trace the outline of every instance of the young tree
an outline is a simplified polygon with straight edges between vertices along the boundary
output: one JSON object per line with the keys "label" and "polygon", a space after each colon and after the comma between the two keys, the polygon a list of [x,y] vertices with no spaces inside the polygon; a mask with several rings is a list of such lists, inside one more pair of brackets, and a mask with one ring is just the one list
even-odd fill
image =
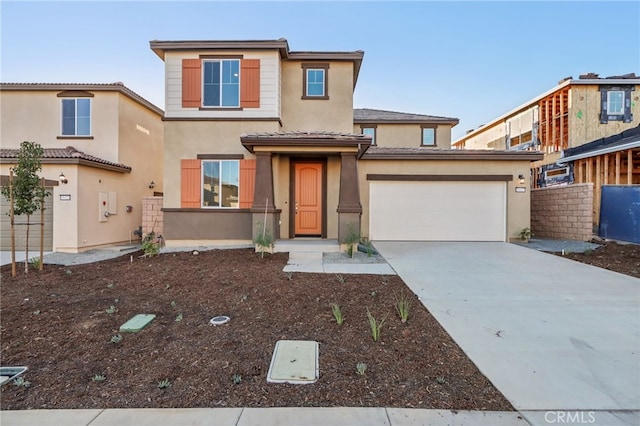
{"label": "young tree", "polygon": [[26,215],[27,219],[26,230],[25,261],[25,273],[28,273],[28,260],[30,216],[42,207],[44,197],[51,195],[40,185],[40,179],[37,173],[42,170],[41,161],[44,151],[40,145],[34,142],[23,141],[18,152],[17,164],[12,170],[14,174],[11,184],[7,186],[3,186],[1,192],[9,200],[13,199],[13,209],[14,215]]}

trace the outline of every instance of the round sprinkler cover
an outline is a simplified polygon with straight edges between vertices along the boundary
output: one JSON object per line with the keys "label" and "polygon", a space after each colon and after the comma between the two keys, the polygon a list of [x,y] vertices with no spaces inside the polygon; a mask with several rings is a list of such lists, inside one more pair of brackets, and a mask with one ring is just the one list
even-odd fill
{"label": "round sprinkler cover", "polygon": [[226,323],[230,321],[230,317],[222,315],[223,316],[218,316],[214,317],[210,320],[210,324],[213,325],[221,325]]}

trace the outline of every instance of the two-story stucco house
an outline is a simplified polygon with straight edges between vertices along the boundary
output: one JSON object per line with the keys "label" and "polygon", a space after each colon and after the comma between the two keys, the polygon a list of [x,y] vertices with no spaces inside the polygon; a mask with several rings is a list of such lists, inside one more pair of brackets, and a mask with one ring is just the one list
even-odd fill
{"label": "two-story stucco house", "polygon": [[[46,198],[44,250],[79,252],[98,247],[130,242],[140,237],[133,233],[142,225],[142,199],[162,190],[163,139],[162,110],[120,83],[106,84],[46,84],[2,83],[0,87],[0,100],[2,107],[0,117],[0,171],[5,185],[10,168],[15,165],[17,151],[23,141],[36,142],[44,148],[41,176],[51,183],[59,183],[50,187],[51,196]],[[2,250],[10,249],[7,199],[2,199]],[[39,246],[39,232],[31,231],[30,247]],[[19,248],[25,242],[20,233],[15,240]],[[24,232],[24,227],[18,227],[18,231]]]}
{"label": "two-story stucco house", "polygon": [[214,242],[250,242],[263,227],[276,239],[311,237],[344,240],[353,231],[373,240],[405,239],[414,240],[478,240],[503,241],[516,237],[522,228],[529,226],[529,192],[521,192],[530,161],[543,158],[536,152],[462,152],[451,149],[450,131],[458,119],[374,110],[353,110],[353,96],[364,55],[362,51],[331,52],[290,50],[286,39],[243,41],[150,41],[150,48],[164,61],[166,102],[164,120],[164,237],[167,245],[199,245]]}

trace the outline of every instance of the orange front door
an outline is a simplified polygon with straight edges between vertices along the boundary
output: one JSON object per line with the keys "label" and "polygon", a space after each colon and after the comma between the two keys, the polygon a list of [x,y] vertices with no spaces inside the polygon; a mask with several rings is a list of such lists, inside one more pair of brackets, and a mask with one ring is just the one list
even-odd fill
{"label": "orange front door", "polygon": [[295,235],[308,236],[315,235],[322,236],[322,191],[323,163],[295,163],[295,196],[294,203],[295,225]]}

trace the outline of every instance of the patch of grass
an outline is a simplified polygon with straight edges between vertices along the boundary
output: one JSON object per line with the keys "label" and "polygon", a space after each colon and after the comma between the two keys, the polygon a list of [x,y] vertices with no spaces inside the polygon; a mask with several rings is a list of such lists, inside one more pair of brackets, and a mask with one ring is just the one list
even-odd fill
{"label": "patch of grass", "polygon": [[116,312],[117,312],[117,310],[114,305],[112,305],[104,311],[108,314],[112,314]]}
{"label": "patch of grass", "polygon": [[358,375],[365,375],[367,368],[367,364],[363,362],[358,362],[356,365],[356,371]]}
{"label": "patch of grass", "polygon": [[241,383],[242,381],[242,377],[241,375],[236,373],[232,375],[232,382],[237,385]]}
{"label": "patch of grass", "polygon": [[183,317],[183,315],[184,314],[180,313],[176,316],[175,321],[175,322],[179,322],[182,321]]}
{"label": "patch of grass", "polygon": [[34,257],[30,259],[29,263],[34,269],[38,270],[40,269],[41,261],[40,257]]}
{"label": "patch of grass", "polygon": [[406,294],[403,289],[399,297],[394,294],[396,301],[395,306],[402,323],[406,323],[408,319],[411,305],[411,300]]}
{"label": "patch of grass", "polygon": [[344,284],[345,284],[346,280],[343,275],[339,274],[335,274],[335,276],[339,283]]}
{"label": "patch of grass", "polygon": [[97,374],[93,376],[92,381],[100,383],[106,381],[106,376],[99,374]]}
{"label": "patch of grass", "polygon": [[331,307],[333,315],[338,325],[340,325],[344,322],[344,317],[342,312],[339,306],[335,303],[331,303]]}
{"label": "patch of grass", "polygon": [[169,379],[167,377],[159,382],[157,387],[160,389],[165,389],[171,386],[171,383]]}
{"label": "patch of grass", "polygon": [[27,380],[23,377],[18,377],[13,380],[13,383],[15,386],[27,388],[31,386],[31,382]]}
{"label": "patch of grass", "polygon": [[441,385],[445,384],[446,382],[445,378],[443,376],[440,376],[436,377],[436,382]]}
{"label": "patch of grass", "polygon": [[384,316],[381,321],[377,321],[375,317],[371,313],[367,307],[367,316],[370,327],[372,337],[374,342],[376,342],[380,339],[380,335],[382,327],[386,320],[387,315]]}
{"label": "patch of grass", "polygon": [[112,336],[110,340],[110,342],[115,344],[119,343],[123,340],[123,336],[121,334],[117,334],[113,336]]}

